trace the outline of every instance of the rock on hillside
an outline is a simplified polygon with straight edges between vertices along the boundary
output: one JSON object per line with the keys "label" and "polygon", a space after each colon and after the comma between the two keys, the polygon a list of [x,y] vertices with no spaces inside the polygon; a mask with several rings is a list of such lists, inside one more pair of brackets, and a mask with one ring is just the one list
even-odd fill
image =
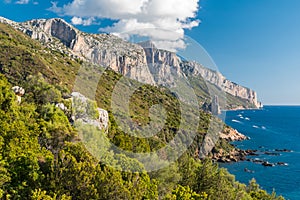
{"label": "rock on hillside", "polygon": [[108,112],[105,110],[100,108],[96,108],[96,102],[94,102],[89,99],[83,95],[77,92],[74,92],[70,95],[72,96],[71,101],[72,99],[72,117],[73,121],[78,122],[83,122],[81,123],[92,125],[101,129],[107,130],[108,126],[109,120]]}

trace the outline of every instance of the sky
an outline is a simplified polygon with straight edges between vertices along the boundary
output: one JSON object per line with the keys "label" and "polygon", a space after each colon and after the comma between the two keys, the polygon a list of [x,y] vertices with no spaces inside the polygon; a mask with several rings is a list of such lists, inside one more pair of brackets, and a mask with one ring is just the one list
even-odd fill
{"label": "sky", "polygon": [[0,7],[0,15],[15,21],[23,21],[38,18],[47,18],[60,17],[71,23],[82,31],[95,33],[102,32],[112,32],[124,38],[128,37],[128,33],[133,34],[139,34],[150,37],[157,44],[173,50],[186,47],[184,37],[190,37],[198,43],[205,49],[216,64],[220,72],[230,80],[253,89],[258,93],[258,98],[266,105],[300,105],[300,0],[294,0],[184,0],[118,0],[64,0],[60,1],[32,0],[1,0]]}

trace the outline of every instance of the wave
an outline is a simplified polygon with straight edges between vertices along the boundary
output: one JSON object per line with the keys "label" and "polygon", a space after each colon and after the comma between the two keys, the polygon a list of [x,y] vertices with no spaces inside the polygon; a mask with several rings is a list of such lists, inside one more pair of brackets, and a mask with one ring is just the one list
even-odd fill
{"label": "wave", "polygon": [[257,128],[258,130],[259,126],[255,125],[251,126],[254,128]]}
{"label": "wave", "polygon": [[245,116],[245,120],[250,121],[250,118],[246,117]]}
{"label": "wave", "polygon": [[242,122],[234,119],[230,121],[233,121],[231,122],[242,123]]}

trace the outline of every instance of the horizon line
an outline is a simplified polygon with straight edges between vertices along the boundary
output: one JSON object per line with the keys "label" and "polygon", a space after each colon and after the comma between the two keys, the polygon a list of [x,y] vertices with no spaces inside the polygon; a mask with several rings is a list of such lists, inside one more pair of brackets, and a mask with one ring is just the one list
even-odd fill
{"label": "horizon line", "polygon": [[265,104],[262,106],[300,106],[300,104]]}

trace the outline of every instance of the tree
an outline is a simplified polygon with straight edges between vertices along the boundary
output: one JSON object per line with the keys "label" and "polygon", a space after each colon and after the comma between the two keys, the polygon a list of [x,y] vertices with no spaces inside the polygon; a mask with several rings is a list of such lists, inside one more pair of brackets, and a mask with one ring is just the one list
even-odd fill
{"label": "tree", "polygon": [[206,200],[208,196],[207,194],[203,192],[204,193],[198,194],[192,190],[189,186],[183,186],[179,185],[172,191],[172,195],[170,195],[165,199],[183,200]]}
{"label": "tree", "polygon": [[17,105],[15,97],[10,88],[11,87],[4,78],[0,75],[0,104],[1,102],[0,111],[0,124],[1,128],[0,132],[1,138],[1,163],[3,167],[1,171],[6,175],[2,177],[3,188],[1,193],[7,197],[12,196],[16,198],[25,197],[29,197],[32,189],[40,185],[40,181],[44,178],[40,171],[39,163],[39,159],[47,156],[47,152],[43,149],[41,149],[38,142],[39,128],[36,119],[37,115],[34,105],[26,104],[19,106]]}
{"label": "tree", "polygon": [[25,86],[26,93],[25,96],[26,99],[31,102],[35,102],[37,105],[41,105],[49,103],[56,103],[61,101],[62,99],[61,92],[54,86],[46,82],[41,73],[37,76],[29,76],[27,79],[27,83]]}
{"label": "tree", "polygon": [[247,188],[247,192],[249,193],[253,200],[258,200],[262,199],[267,200],[283,200],[285,199],[281,196],[276,196],[276,194],[273,190],[272,194],[268,194],[266,191],[261,189],[259,185],[254,178],[249,182],[249,184]]}

